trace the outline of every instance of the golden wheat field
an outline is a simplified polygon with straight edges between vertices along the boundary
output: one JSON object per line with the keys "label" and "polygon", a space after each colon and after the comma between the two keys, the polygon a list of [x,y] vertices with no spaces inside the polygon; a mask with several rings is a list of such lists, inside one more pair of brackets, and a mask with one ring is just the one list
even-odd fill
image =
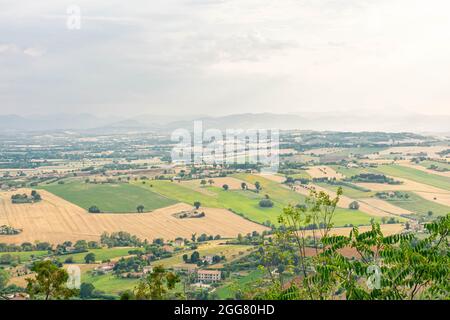
{"label": "golden wheat field", "polygon": [[310,176],[314,178],[327,178],[334,179],[332,178],[340,179],[344,178],[344,176],[333,169],[327,166],[313,166],[315,167],[310,167],[307,171]]}
{"label": "golden wheat field", "polygon": [[[34,204],[12,204],[10,198],[13,192],[6,192],[0,193],[0,225],[7,225],[24,230],[21,234],[12,236],[0,236],[0,242],[9,243],[17,243],[43,241],[55,244],[66,241],[87,240],[98,240],[102,232],[110,232],[125,231],[144,239],[162,238],[169,240],[178,237],[190,238],[193,233],[213,235],[220,235],[224,237],[236,237],[239,233],[244,234],[254,231],[262,232],[265,227],[247,220],[225,209],[202,208],[206,215],[204,218],[178,219],[172,215],[184,210],[191,210],[192,206],[181,203],[147,213],[113,214],[90,214],[80,207],[41,189],[42,201]],[[30,192],[30,190],[20,190],[13,193]]]}

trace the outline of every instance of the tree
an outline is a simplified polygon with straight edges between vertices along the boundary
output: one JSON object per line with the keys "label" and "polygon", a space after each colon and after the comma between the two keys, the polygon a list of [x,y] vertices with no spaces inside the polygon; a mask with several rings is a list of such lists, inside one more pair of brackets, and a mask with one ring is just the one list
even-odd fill
{"label": "tree", "polygon": [[67,299],[77,294],[77,290],[73,289],[69,289],[66,287],[66,283],[69,277],[67,271],[62,268],[60,268],[50,260],[42,261],[35,262],[31,269],[31,271],[35,272],[35,278],[26,278],[27,284],[26,290],[31,299],[42,299],[46,300],[57,299]]}
{"label": "tree", "polygon": [[186,263],[190,260],[189,259],[187,254],[183,254],[182,258],[185,263]]}
{"label": "tree", "polygon": [[255,187],[258,193],[261,189],[261,185],[259,181],[256,181],[255,183]]}
{"label": "tree", "polygon": [[92,253],[88,253],[85,257],[84,259],[86,263],[86,264],[95,263],[96,259],[96,258],[95,254],[91,252]]}
{"label": "tree", "polygon": [[201,204],[199,201],[195,201],[194,203],[194,207],[198,210],[200,208]]}
{"label": "tree", "polygon": [[7,289],[7,285],[9,281],[10,277],[7,271],[1,268],[0,269],[0,300],[2,299],[6,299],[5,294]]}
{"label": "tree", "polygon": [[92,206],[88,209],[89,214],[90,213],[101,213],[100,209],[96,206],[94,205]]}
{"label": "tree", "polygon": [[197,263],[200,259],[200,255],[198,251],[194,251],[191,255],[190,260],[191,263]]}
{"label": "tree", "polygon": [[203,179],[202,179],[200,183],[202,185],[200,186],[205,186],[207,183],[207,181]]}
{"label": "tree", "polygon": [[242,190],[246,190],[247,188],[247,184],[244,182],[241,183],[241,188]]}
{"label": "tree", "polygon": [[349,209],[354,210],[358,210],[360,206],[358,202],[356,201],[354,201],[349,204]]}
{"label": "tree", "polygon": [[225,183],[222,187],[226,192],[229,188],[230,187],[226,184]]}
{"label": "tree", "polygon": [[82,283],[80,286],[80,298],[83,299],[88,299],[92,297],[95,289],[94,285],[90,283]]}
{"label": "tree", "polygon": [[135,289],[134,295],[136,299],[141,300],[162,300],[167,298],[169,290],[173,290],[175,286],[180,280],[178,276],[173,273],[168,271],[161,265],[158,265],[154,267],[152,272],[143,280],[142,279]]}
{"label": "tree", "polygon": [[137,208],[137,212],[139,213],[143,213],[144,211],[144,207],[145,209],[144,205],[138,205]]}
{"label": "tree", "polygon": [[214,180],[213,179],[209,179],[208,181],[209,185],[213,185],[214,184]]}
{"label": "tree", "polygon": [[86,251],[88,249],[88,245],[86,241],[84,240],[79,240],[74,244],[74,248],[78,251]]}
{"label": "tree", "polygon": [[260,207],[265,208],[269,208],[273,207],[274,203],[269,199],[262,199],[261,201],[260,199],[259,205]]}

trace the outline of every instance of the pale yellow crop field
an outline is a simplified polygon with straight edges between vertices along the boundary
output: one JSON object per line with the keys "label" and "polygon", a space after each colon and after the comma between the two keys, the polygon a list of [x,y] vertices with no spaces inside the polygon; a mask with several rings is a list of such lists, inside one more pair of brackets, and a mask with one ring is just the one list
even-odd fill
{"label": "pale yellow crop field", "polygon": [[[41,189],[42,201],[34,204],[12,204],[10,198],[13,192],[6,192],[0,193],[0,225],[7,225],[24,230],[21,234],[12,236],[0,236],[0,242],[7,243],[17,243],[43,241],[55,244],[66,241],[87,240],[99,240],[100,235],[104,232],[126,231],[143,239],[163,238],[169,240],[179,237],[190,238],[193,233],[213,235],[220,235],[224,237],[236,237],[239,233],[244,234],[254,231],[261,232],[268,228],[249,221],[225,209],[202,208],[206,216],[202,218],[180,219],[175,218],[173,214],[185,210],[193,209],[190,205],[180,203],[164,208],[158,209],[152,212],[139,214],[135,213],[125,214],[89,214],[84,209]],[[31,190],[19,190],[18,192],[29,192]]]}

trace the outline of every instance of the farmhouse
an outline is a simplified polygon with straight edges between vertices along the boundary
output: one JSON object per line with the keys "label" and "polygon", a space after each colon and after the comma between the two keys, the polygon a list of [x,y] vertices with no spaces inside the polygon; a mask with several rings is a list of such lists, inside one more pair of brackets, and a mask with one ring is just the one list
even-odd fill
{"label": "farmhouse", "polygon": [[216,282],[221,280],[221,271],[217,270],[198,270],[197,273],[197,277],[199,282]]}
{"label": "farmhouse", "polygon": [[114,269],[115,263],[106,263],[104,264],[103,264],[95,268],[96,271],[106,272],[104,273],[112,271]]}
{"label": "farmhouse", "polygon": [[204,256],[202,261],[208,263],[208,264],[212,264],[214,260],[212,255],[207,255],[209,256]]}

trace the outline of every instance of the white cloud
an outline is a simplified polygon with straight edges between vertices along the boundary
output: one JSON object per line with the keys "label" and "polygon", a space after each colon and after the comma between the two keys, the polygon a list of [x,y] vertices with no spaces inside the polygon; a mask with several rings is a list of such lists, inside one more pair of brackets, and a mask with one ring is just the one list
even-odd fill
{"label": "white cloud", "polygon": [[[227,112],[284,111],[358,109],[362,110],[403,108],[412,112],[449,113],[450,93],[447,89],[450,85],[446,70],[450,70],[450,21],[447,16],[450,5],[446,0],[163,0],[146,1],[138,0],[132,2],[97,0],[62,1],[58,0],[24,1],[3,0],[0,15],[0,84],[6,83],[8,89],[0,85],[0,93],[3,101],[0,112],[44,110],[50,112],[66,107],[88,112],[162,112],[177,112],[189,106],[194,113],[213,113],[212,107],[221,105]],[[82,13],[82,30],[68,32],[65,21],[66,7],[72,4],[79,5]]]}

